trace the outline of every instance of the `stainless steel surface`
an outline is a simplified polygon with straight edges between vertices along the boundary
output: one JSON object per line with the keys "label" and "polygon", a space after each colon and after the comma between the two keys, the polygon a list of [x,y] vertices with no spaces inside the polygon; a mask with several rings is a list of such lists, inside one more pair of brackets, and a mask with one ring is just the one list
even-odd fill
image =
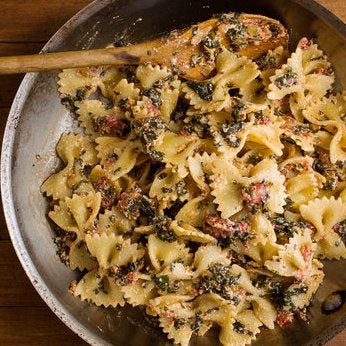
{"label": "stainless steel surface", "polygon": [[[150,325],[138,308],[110,309],[98,308],[79,301],[67,292],[69,282],[79,276],[59,262],[53,240],[53,229],[46,216],[48,205],[47,200],[39,191],[42,181],[58,168],[60,163],[54,154],[56,144],[62,132],[79,131],[74,117],[60,103],[56,87],[57,75],[55,71],[46,73],[32,73],[26,75],[14,101],[7,125],[3,142],[1,164],[1,177],[3,205],[10,234],[18,256],[27,274],[38,292],[59,318],[89,343],[95,345],[164,345],[169,344],[161,332]],[[346,51],[346,29],[344,24],[322,6],[311,0],[213,0],[116,0],[102,0],[94,2],[69,21],[45,46],[44,52],[103,47],[124,35],[134,42],[152,38],[176,28],[180,28],[209,18],[212,14],[231,11],[239,11],[262,14],[279,19],[290,29],[292,48],[302,36],[314,37],[330,58],[336,70],[339,85],[345,85],[346,73],[344,66]],[[345,261],[326,262],[326,279],[318,291],[310,309],[311,325],[297,321],[291,326],[281,329],[265,330],[257,337],[256,345],[286,345],[323,344],[346,326],[346,306],[333,314],[323,315],[321,311],[321,303],[332,291],[345,290],[346,280]],[[218,345],[217,338],[213,335],[193,340],[191,345]],[[35,156],[40,155],[40,161]]]}

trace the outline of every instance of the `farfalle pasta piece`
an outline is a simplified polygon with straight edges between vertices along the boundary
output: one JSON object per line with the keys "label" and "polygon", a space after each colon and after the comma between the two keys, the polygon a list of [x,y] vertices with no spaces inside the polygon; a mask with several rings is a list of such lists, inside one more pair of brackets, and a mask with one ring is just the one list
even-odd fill
{"label": "farfalle pasta piece", "polygon": [[76,237],[74,241],[63,243],[69,248],[68,259],[69,266],[73,270],[77,268],[81,271],[85,269],[90,270],[94,269],[97,265],[97,263],[87,250],[86,245],[84,240],[85,236],[85,232],[89,232],[97,227],[96,218],[99,208],[100,199],[98,194],[93,193],[85,196],[80,196],[74,195],[72,199],[66,197],[65,201],[60,201],[59,205],[55,206],[54,210],[49,212],[49,217],[62,229],[67,232],[71,232],[76,233]]}
{"label": "farfalle pasta piece", "polygon": [[193,179],[194,180],[201,191],[203,196],[209,193],[209,187],[206,181],[205,174],[205,168],[206,164],[210,158],[208,154],[206,153],[202,154],[201,156],[198,152],[197,154],[188,158],[187,163],[190,173]]}
{"label": "farfalle pasta piece", "polygon": [[230,102],[229,90],[233,88],[238,88],[254,80],[259,74],[255,63],[245,57],[239,57],[235,54],[228,51],[224,51],[217,56],[216,67],[218,72],[216,76],[204,82],[196,82],[192,81],[184,83],[182,89],[191,105],[203,112],[219,111],[226,107]]}
{"label": "farfalle pasta piece", "polygon": [[300,174],[287,180],[285,184],[287,193],[289,197],[293,202],[292,208],[298,208],[302,204],[308,203],[311,200],[318,196],[319,189],[318,188],[318,182],[313,172],[304,172]]}
{"label": "farfalle pasta piece", "polygon": [[270,149],[275,154],[280,157],[282,154],[283,145],[280,140],[280,136],[282,131],[276,123],[268,125],[251,125],[246,132],[246,141],[254,142],[260,146],[264,146]]}
{"label": "farfalle pasta piece", "polygon": [[189,224],[194,227],[201,227],[203,224],[205,216],[209,214],[215,214],[216,210],[215,206],[210,197],[199,196],[189,201],[180,209],[175,218],[179,222],[184,222]]}
{"label": "farfalle pasta piece", "polygon": [[116,106],[113,106],[96,99],[88,99],[80,102],[75,102],[75,105],[79,108],[75,111],[79,115],[78,119],[81,123],[80,126],[84,128],[86,134],[94,139],[101,136],[115,136],[123,138],[127,135],[129,128],[128,120],[126,118],[126,111]]}
{"label": "farfalle pasta piece", "polygon": [[346,247],[340,235],[338,234],[334,231],[331,231],[326,234],[325,238],[321,239],[317,244],[317,248],[316,251],[315,256],[323,259],[326,258],[331,260],[332,259],[337,259],[346,258]]}
{"label": "farfalle pasta piece", "polygon": [[145,250],[138,248],[138,244],[131,244],[130,238],[125,240],[121,235],[116,235],[113,233],[108,234],[103,232],[101,235],[97,234],[90,234],[86,235],[85,239],[88,249],[92,256],[96,258],[101,268],[107,269],[113,266],[123,266],[136,261],[144,256]]}
{"label": "farfalle pasta piece", "polygon": [[94,231],[97,227],[97,216],[99,212],[101,203],[101,194],[99,193],[92,192],[86,195],[73,195],[72,198],[65,198],[67,209],[75,221],[78,227],[79,231],[80,238],[84,239],[84,234]]}
{"label": "farfalle pasta piece", "polygon": [[151,262],[153,266],[157,271],[164,267],[179,259],[183,261],[183,263],[190,263],[192,256],[189,252],[188,248],[184,244],[176,242],[169,242],[159,239],[156,235],[152,234],[148,238],[148,254]]}
{"label": "farfalle pasta piece", "polygon": [[184,178],[188,175],[188,171],[186,166],[187,160],[194,152],[197,148],[199,144],[198,138],[192,135],[188,136],[180,136],[172,132],[165,132],[162,137],[158,142],[153,145],[153,150],[158,153],[161,153],[160,157],[162,161],[166,163],[167,167],[171,167],[173,171],[177,173],[180,178]]}
{"label": "farfalle pasta piece", "polygon": [[[253,121],[245,122],[228,122],[229,115],[226,112],[210,113],[208,116],[212,136],[214,137],[214,141],[218,148],[218,151],[230,157],[235,157],[244,147],[248,142],[252,142],[261,147],[263,146],[270,149],[274,153],[280,157],[282,154],[283,145],[280,140],[280,136],[283,131],[280,127],[280,124],[273,122],[269,119],[267,124],[258,124]],[[250,119],[253,118],[250,113]]]}
{"label": "farfalle pasta piece", "polygon": [[77,238],[71,242],[64,242],[64,245],[68,246],[69,250],[68,255],[68,263],[71,269],[74,270],[78,268],[80,270],[85,270],[83,269],[92,270],[97,266],[97,262],[91,257],[87,250],[86,245],[84,241],[84,232],[78,228],[76,221],[72,215],[68,205],[65,200],[61,200],[59,204],[55,205],[54,209],[48,213],[49,216],[53,221],[56,225],[66,232],[75,233]]}
{"label": "farfalle pasta piece", "polygon": [[346,206],[340,198],[336,200],[334,197],[328,198],[324,197],[321,199],[317,198],[313,200],[306,204],[300,206],[299,210],[303,218],[311,223],[316,229],[316,233],[313,234],[313,238],[316,242],[326,237],[329,232],[333,232],[332,227],[341,221],[346,218]]}
{"label": "farfalle pasta piece", "polygon": [[267,87],[270,83],[270,77],[274,75],[276,70],[286,61],[289,55],[287,50],[281,46],[276,48],[272,51],[270,50],[265,54],[256,59],[255,61],[261,71],[260,76],[264,85]]}
{"label": "farfalle pasta piece", "polygon": [[114,113],[114,109],[107,107],[107,105],[99,100],[93,99],[88,99],[76,103],[77,108],[76,112],[78,115],[78,119],[81,123],[80,126],[84,128],[85,133],[93,138],[96,138],[102,134],[101,132],[95,131],[95,118],[99,116],[104,116],[111,117]]}
{"label": "farfalle pasta piece", "polygon": [[283,249],[278,252],[278,255],[269,260],[264,263],[266,268],[282,276],[295,277],[300,280],[306,278],[314,269],[314,268],[319,261],[313,260],[314,253],[316,249],[316,244],[312,243],[310,230],[306,228],[289,239],[289,243],[285,244]]}
{"label": "farfalle pasta piece", "polygon": [[286,195],[284,185],[285,177],[280,173],[276,162],[270,159],[264,159],[251,169],[251,178],[243,179],[242,184],[242,197],[247,205],[256,208],[261,206],[259,205],[263,202],[270,211],[278,213],[283,213],[283,207],[285,204]]}
{"label": "farfalle pasta piece", "polygon": [[275,321],[277,316],[277,312],[275,307],[274,306],[270,301],[270,300],[264,297],[254,296],[256,297],[251,297],[251,302],[255,316],[268,328],[270,329],[274,329],[275,325],[274,324]]}
{"label": "farfalle pasta piece", "polygon": [[[72,194],[74,189],[78,188],[79,184],[82,183],[87,182],[87,178],[85,174],[85,167],[94,166],[98,161],[97,154],[94,143],[91,142],[90,139],[79,134],[77,135],[71,133],[62,135],[57,146],[57,151],[58,155],[63,161],[66,166],[63,170],[50,176],[41,186],[41,192],[45,192],[46,194],[54,199],[62,199],[66,197],[70,197]],[[85,192],[93,188],[89,186],[84,186]]]}
{"label": "farfalle pasta piece", "polygon": [[253,216],[251,226],[251,233],[255,235],[255,237],[250,241],[251,245],[256,245],[260,242],[263,246],[267,243],[271,243],[271,244],[275,243],[277,239],[276,236],[274,229],[270,221],[261,213],[258,213]]}
{"label": "farfalle pasta piece", "polygon": [[213,263],[220,263],[224,265],[230,265],[230,260],[228,257],[227,252],[222,250],[221,248],[216,245],[208,244],[209,245],[201,246],[196,252],[194,258],[193,266],[195,269],[195,276],[199,275],[210,267]]}
{"label": "farfalle pasta piece", "polygon": [[211,80],[214,82],[215,86],[212,99],[215,100],[222,100],[226,99],[229,94],[229,90],[233,88],[237,88],[242,86],[248,83],[256,78],[259,74],[256,64],[255,64],[245,57],[240,57],[235,54],[228,51],[224,51],[218,55],[216,63],[216,67],[218,72],[216,76]]}
{"label": "farfalle pasta piece", "polygon": [[176,235],[180,238],[184,240],[193,241],[199,243],[216,243],[217,241],[215,238],[208,234],[202,232],[196,228],[187,223],[173,221],[171,225],[171,228]]}
{"label": "farfalle pasta piece", "polygon": [[109,97],[115,84],[124,76],[119,70],[119,68],[115,66],[92,66],[90,67],[76,68],[63,70],[59,75],[58,86],[59,86],[58,90],[63,103],[65,103],[69,106],[73,106],[74,101],[80,101],[86,97],[89,93],[95,92],[98,88],[101,90],[105,97]]}
{"label": "farfalle pasta piece", "polygon": [[137,281],[131,284],[120,287],[126,301],[133,306],[144,305],[148,305],[149,301],[157,296],[157,291],[154,282],[150,280],[150,276],[143,278],[144,274],[139,274],[139,277]]}
{"label": "farfalle pasta piece", "polygon": [[[194,278],[194,273],[190,268],[190,267],[182,263],[178,260],[179,261],[172,262],[170,266],[165,267],[159,274],[159,276],[163,275],[167,275],[169,279],[170,282],[180,281],[180,282],[181,283],[179,284],[187,282],[189,285],[193,282],[190,280]],[[192,294],[192,289],[187,292],[181,293],[179,288],[176,293],[178,294]],[[184,280],[184,282],[183,282],[180,280]]]}
{"label": "farfalle pasta piece", "polygon": [[314,131],[312,127],[308,124],[304,124],[289,116],[284,116],[285,123],[281,125],[280,124],[280,128],[284,137],[292,141],[296,144],[301,147],[301,149],[307,152],[312,152],[315,150],[314,145],[315,144],[314,137]]}
{"label": "farfalle pasta piece", "polygon": [[164,79],[171,75],[170,71],[165,67],[161,67],[157,65],[155,67],[149,64],[147,65],[141,65],[137,67],[136,72],[136,76],[137,78],[140,82],[143,88],[148,89],[152,88],[154,85],[154,83],[162,79]]}
{"label": "farfalle pasta piece", "polygon": [[123,294],[119,286],[116,284],[114,279],[110,278],[104,270],[100,269],[96,269],[89,272],[77,283],[73,282],[70,287],[70,292],[76,296],[80,296],[81,300],[86,300],[90,303],[93,303],[98,306],[102,305],[106,307],[110,306],[115,307],[119,306],[124,306],[125,302]]}
{"label": "farfalle pasta piece", "polygon": [[177,79],[174,79],[174,80],[164,84],[163,85],[160,90],[161,90],[161,100],[162,104],[161,104],[159,109],[163,118],[166,123],[169,123],[172,112],[173,112],[177,105],[181,87],[181,81]]}
{"label": "farfalle pasta piece", "polygon": [[270,91],[268,94],[268,99],[281,99],[287,95],[290,95],[290,107],[293,114],[297,120],[303,120],[302,111],[308,103],[316,99],[325,95],[327,91],[331,86],[334,80],[334,76],[330,70],[330,64],[326,59],[322,51],[318,49],[316,44],[313,44],[304,37],[298,44],[296,51],[291,55],[286,64],[276,71],[275,75],[270,78],[271,82],[269,86]]}
{"label": "farfalle pasta piece", "polygon": [[223,111],[221,112],[213,112],[207,115],[208,123],[210,127],[210,132],[213,138],[214,144],[216,145],[218,152],[222,154],[226,154],[230,157],[234,157],[241,151],[244,146],[246,141],[247,129],[251,124],[244,122],[234,122],[230,112]]}
{"label": "farfalle pasta piece", "polygon": [[257,77],[257,78],[239,88],[239,94],[241,95],[241,99],[246,102],[249,103],[255,104],[259,106],[265,105],[267,102],[265,88],[265,86],[262,81],[261,78]]}
{"label": "farfalle pasta piece", "polygon": [[299,173],[305,171],[313,171],[313,166],[314,160],[312,157],[308,156],[295,155],[291,157],[291,155],[288,155],[290,156],[279,164],[279,170],[288,178],[295,176]]}
{"label": "farfalle pasta piece", "polygon": [[88,177],[93,186],[96,191],[100,192],[101,196],[101,205],[100,207],[102,211],[109,209],[111,209],[113,205],[115,205],[124,187],[130,184],[132,180],[124,174],[121,178],[114,181],[111,180],[109,174],[104,169],[101,165],[96,165],[91,171]]}
{"label": "farfalle pasta piece", "polygon": [[193,333],[202,336],[209,330],[213,323],[204,320],[202,316],[202,310],[195,311],[193,304],[183,303],[178,305],[176,304],[168,306],[166,312],[160,315],[159,319],[160,323],[160,327],[162,327],[164,332],[168,334],[168,338],[173,339],[175,343],[179,343],[181,345],[188,345],[190,339]]}
{"label": "farfalle pasta piece", "polygon": [[346,103],[345,99],[346,95],[344,94],[338,94],[335,96],[332,95],[328,97],[319,98],[319,99],[309,104],[307,108],[303,110],[304,118],[313,124],[318,125],[326,125],[328,121],[335,121],[343,123],[344,115],[346,111]]}
{"label": "farfalle pasta piece", "polygon": [[120,138],[104,136],[96,139],[97,147],[96,145],[97,155],[100,160],[100,165],[105,166],[110,163],[110,160],[116,161],[123,151],[130,145],[129,140],[125,140]]}
{"label": "farfalle pasta piece", "polygon": [[159,106],[153,103],[153,102],[150,98],[146,96],[142,96],[142,98],[137,101],[135,106],[132,107],[132,112],[135,119],[139,119],[143,118],[161,116],[161,113],[159,109]]}
{"label": "farfalle pasta piece", "polygon": [[128,112],[129,112],[131,108],[136,102],[139,98],[140,90],[136,87],[134,83],[130,83],[124,78],[119,81],[115,86],[113,90],[112,99],[115,106],[119,106],[123,108]]}
{"label": "farfalle pasta piece", "polygon": [[105,210],[104,214],[99,214],[98,219],[98,226],[102,233],[108,233],[112,232],[117,235],[122,234],[131,233],[133,226],[133,222],[126,217],[122,211],[115,207],[110,210]]}
{"label": "farfalle pasta piece", "polygon": [[248,309],[241,312],[234,317],[234,322],[222,327],[219,337],[221,343],[226,346],[234,346],[247,345],[251,343],[251,341],[255,339],[257,335],[260,331],[259,327],[263,324],[255,315],[254,311]]}
{"label": "farfalle pasta piece", "polygon": [[[323,271],[320,268],[317,272],[307,278],[304,282],[295,283],[288,287],[287,292],[286,290],[286,295],[291,297],[292,304],[295,309],[301,309],[309,304],[313,296],[322,282],[324,277]],[[295,294],[290,294],[291,291]],[[297,291],[300,294],[296,294]]]}
{"label": "farfalle pasta piece", "polygon": [[237,284],[238,285],[244,290],[249,294],[247,295],[257,296],[261,294],[260,290],[255,287],[252,282],[248,273],[245,269],[240,266],[236,264],[233,264],[231,268],[231,273],[237,277],[238,277]]}
{"label": "farfalle pasta piece", "polygon": [[166,333],[168,338],[173,340],[175,344],[178,344],[182,346],[188,346],[193,332],[192,331],[190,326],[188,325],[183,325],[178,328],[177,328],[173,325],[175,325],[173,318],[163,316],[159,318],[160,324],[160,326],[165,333]]}
{"label": "farfalle pasta piece", "polygon": [[[188,318],[193,317],[194,313],[192,305],[189,301],[193,298],[189,295],[183,295],[172,293],[167,293],[169,294],[159,296],[154,298],[149,301],[147,308],[147,312],[151,315],[158,315],[162,314],[166,311],[170,310],[173,314],[177,312],[180,314],[178,315],[184,314]],[[184,306],[188,309],[182,309],[182,306]]]}
{"label": "farfalle pasta piece", "polygon": [[315,133],[314,138],[315,145],[327,151],[329,151],[330,147],[330,144],[333,137],[330,133],[324,130],[320,130]]}
{"label": "farfalle pasta piece", "polygon": [[85,269],[89,271],[94,269],[98,267],[98,264],[94,257],[92,257],[88,251],[85,241],[79,240],[78,238],[71,244],[68,255],[69,261],[69,267],[73,270],[78,269],[81,271],[85,270]]}
{"label": "farfalle pasta piece", "polygon": [[270,260],[275,256],[277,256],[279,251],[284,249],[283,248],[283,247],[276,243],[268,242],[264,243],[266,244],[259,243],[255,245],[251,244],[247,247],[244,247],[242,251],[243,253],[251,258],[257,262],[263,265],[266,261]]}
{"label": "farfalle pasta piece", "polygon": [[174,173],[171,168],[165,168],[156,175],[151,185],[149,192],[149,198],[156,198],[160,203],[161,208],[165,209],[171,206],[172,203],[179,199],[182,202],[186,200],[189,196],[187,185],[184,179],[179,178],[178,174]]}
{"label": "farfalle pasta piece", "polygon": [[319,134],[317,144],[330,151],[330,161],[333,163],[346,160],[346,155],[345,151],[346,145],[346,127],[343,118],[345,117],[346,107],[345,94],[337,94],[339,95],[321,98],[309,104],[303,112],[304,117],[313,124],[322,126],[334,135],[331,137],[329,133],[324,133],[324,136],[321,136],[323,132]]}
{"label": "farfalle pasta piece", "polygon": [[238,312],[249,306],[244,299],[245,305],[241,302],[236,305],[230,304],[228,300],[226,300],[219,295],[215,293],[203,293],[194,300],[194,305],[195,311],[200,311],[203,321],[206,321],[218,324],[220,327],[225,326],[233,322],[235,317]]}
{"label": "farfalle pasta piece", "polygon": [[251,149],[247,150],[243,155],[236,156],[233,161],[237,168],[241,171],[243,176],[249,176],[251,171],[252,167],[262,160],[265,159],[270,159],[274,153],[269,149],[264,148],[266,149]]}
{"label": "farfalle pasta piece", "polygon": [[180,92],[181,81],[175,76],[165,67],[146,65],[140,65],[136,71],[136,76],[140,81],[143,88],[145,88],[144,94],[150,98],[162,116],[164,122],[168,124],[170,121],[170,115],[176,106]]}
{"label": "farfalle pasta piece", "polygon": [[67,134],[63,133],[57,145],[56,149],[59,156],[65,163],[69,163],[77,158],[85,162],[85,164],[93,166],[98,163],[97,153],[95,145],[90,139],[89,137],[71,133]]}
{"label": "farfalle pasta piece", "polygon": [[333,123],[335,124],[331,124],[331,128],[336,129],[336,131],[330,143],[330,160],[332,163],[336,163],[338,161],[346,161],[346,128],[345,124],[339,123]]}
{"label": "farfalle pasta piece", "polygon": [[79,229],[75,219],[72,216],[71,211],[67,208],[69,208],[65,200],[61,200],[59,203],[55,205],[53,210],[49,211],[48,216],[53,220],[55,224],[61,228],[63,230],[67,232],[71,232],[78,233]]}
{"label": "farfalle pasta piece", "polygon": [[215,197],[214,203],[218,205],[217,209],[221,212],[221,216],[226,219],[233,215],[242,209],[243,202],[241,196],[241,187],[239,183],[241,176],[238,170],[231,164],[225,159],[215,157],[210,163],[211,170],[214,174],[209,178],[212,180],[212,184],[210,184],[212,190],[211,194]]}
{"label": "farfalle pasta piece", "polygon": [[115,137],[98,137],[96,140],[97,146],[98,156],[101,160],[105,174],[110,181],[114,183],[120,178],[132,170],[136,163],[137,158],[139,154],[139,150],[140,146],[137,141],[123,140]]}

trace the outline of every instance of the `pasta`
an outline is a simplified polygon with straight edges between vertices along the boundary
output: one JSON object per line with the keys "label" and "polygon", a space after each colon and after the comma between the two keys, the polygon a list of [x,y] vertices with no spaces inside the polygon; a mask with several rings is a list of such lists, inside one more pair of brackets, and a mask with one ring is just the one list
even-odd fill
{"label": "pasta", "polygon": [[[281,327],[298,316],[304,319],[305,311],[324,278],[322,259],[346,258],[345,238],[346,216],[346,179],[345,170],[346,152],[345,95],[331,92],[334,75],[329,61],[316,44],[303,38],[291,56],[282,46],[253,61],[221,46],[212,54],[216,61],[216,74],[204,82],[188,81],[178,75],[174,68],[156,65],[122,66],[105,66],[63,70],[59,76],[59,92],[63,103],[76,113],[84,134],[62,134],[56,150],[64,165],[63,169],[51,175],[42,185],[41,191],[51,199],[52,208],[48,214],[58,228],[57,242],[60,259],[73,270],[85,271],[84,276],[69,285],[72,294],[98,306],[115,307],[127,304],[145,306],[148,314],[157,317],[160,326],[175,343],[186,346],[193,335],[203,336],[214,324],[220,327],[219,341],[225,346],[251,344],[262,328]],[[197,33],[193,40],[198,45],[210,29]]]}

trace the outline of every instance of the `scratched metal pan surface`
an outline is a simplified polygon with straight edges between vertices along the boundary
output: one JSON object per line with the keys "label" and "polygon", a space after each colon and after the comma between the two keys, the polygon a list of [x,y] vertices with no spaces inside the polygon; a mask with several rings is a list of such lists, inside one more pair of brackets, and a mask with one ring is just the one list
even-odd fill
{"label": "scratched metal pan surface", "polygon": [[[43,299],[63,322],[90,344],[97,345],[167,345],[171,344],[159,330],[146,320],[141,310],[128,307],[121,309],[106,309],[89,305],[70,295],[67,290],[70,282],[78,277],[77,273],[71,271],[59,262],[53,240],[53,229],[47,218],[48,201],[39,191],[42,182],[62,165],[54,154],[57,141],[63,132],[79,131],[75,117],[61,105],[57,91],[57,71],[27,74],[22,82],[12,106],[3,141],[1,164],[1,177],[2,197],[7,223],[16,252],[29,278]],[[339,87],[346,84],[346,71],[344,67],[346,51],[346,29],[341,20],[312,0],[193,0],[100,0],[92,3],[63,26],[44,47],[43,52],[71,50],[86,48],[99,48],[117,40],[123,35],[133,43],[156,37],[175,29],[208,19],[212,14],[232,11],[254,13],[277,18],[290,30],[292,48],[302,36],[314,37],[330,58],[336,70]],[[314,298],[309,314],[312,320],[309,326],[299,320],[286,328],[262,331],[253,345],[321,345],[341,331],[346,325],[346,306],[332,314],[324,315],[321,310],[321,304],[330,293],[345,289],[346,280],[345,261],[332,261],[325,264],[326,279]],[[191,345],[218,345],[217,336],[211,334],[205,337],[192,340]],[[37,160],[36,155],[40,155],[41,160]]]}

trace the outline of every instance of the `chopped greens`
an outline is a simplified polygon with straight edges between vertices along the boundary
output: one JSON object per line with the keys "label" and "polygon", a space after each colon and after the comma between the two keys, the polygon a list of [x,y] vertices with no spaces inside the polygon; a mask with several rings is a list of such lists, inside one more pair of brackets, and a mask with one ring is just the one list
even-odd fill
{"label": "chopped greens", "polygon": [[169,286],[169,277],[167,275],[163,275],[161,276],[154,276],[153,279],[154,282],[159,289],[163,291],[167,291],[167,290]]}
{"label": "chopped greens", "polygon": [[193,90],[200,98],[206,101],[211,101],[212,99],[212,95],[215,88],[214,84],[210,82],[203,82],[191,81],[187,81],[187,86]]}
{"label": "chopped greens", "polygon": [[210,292],[218,294],[222,297],[228,300],[232,300],[233,296],[232,285],[236,284],[240,277],[241,276],[235,276],[231,274],[230,267],[218,263],[209,267],[209,275],[202,275],[202,280],[200,285],[200,289],[204,292],[208,293]]}

